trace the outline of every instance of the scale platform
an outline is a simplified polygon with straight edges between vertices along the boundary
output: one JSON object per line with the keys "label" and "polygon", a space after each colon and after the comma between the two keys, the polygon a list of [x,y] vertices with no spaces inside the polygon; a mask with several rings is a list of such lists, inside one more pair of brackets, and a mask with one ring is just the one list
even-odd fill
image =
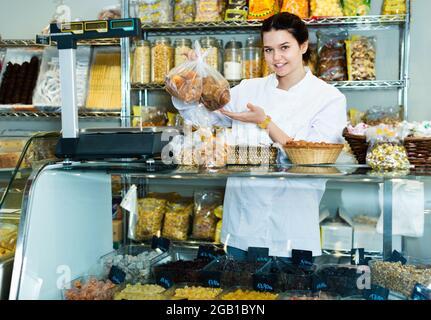
{"label": "scale platform", "polygon": [[78,138],[61,138],[58,143],[56,149],[56,156],[60,158],[65,158],[78,161],[87,160],[119,159],[120,158],[140,158],[153,157],[161,154],[162,149],[170,141],[162,141],[162,135],[171,129],[163,129],[156,127],[150,127],[148,128],[101,128],[81,129]]}

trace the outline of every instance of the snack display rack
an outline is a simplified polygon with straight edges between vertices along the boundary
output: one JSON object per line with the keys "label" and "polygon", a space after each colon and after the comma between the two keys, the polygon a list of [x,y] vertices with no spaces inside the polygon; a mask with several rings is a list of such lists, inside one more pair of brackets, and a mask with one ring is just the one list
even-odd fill
{"label": "snack display rack", "polygon": [[[304,19],[311,31],[322,28],[337,29],[341,28],[350,30],[369,31],[391,30],[395,28],[399,30],[399,79],[367,81],[341,81],[329,82],[333,85],[343,91],[386,90],[396,91],[398,95],[398,105],[404,106],[404,118],[408,119],[409,56],[410,52],[410,33],[411,5],[410,0],[406,0],[407,7],[406,14],[394,15],[378,15],[342,17],[315,17]],[[122,99],[121,112],[90,112],[80,111],[80,117],[98,119],[119,117],[122,127],[130,126],[131,120],[131,96],[136,94],[140,106],[149,106],[149,95],[154,91],[164,90],[164,85],[151,83],[145,84],[131,83],[130,79],[131,69],[131,61],[130,57],[131,41],[127,39],[120,40],[116,39],[80,40],[77,45],[106,46],[121,46]],[[261,25],[261,21],[220,21],[216,22],[195,22],[183,23],[177,22],[158,24],[142,24],[143,38],[171,35],[204,35],[210,32],[217,35],[239,34],[252,34],[257,33]],[[59,113],[53,112],[45,112],[37,110],[22,110],[18,108],[11,111],[0,111],[0,118],[9,117],[21,118],[32,120],[37,118],[41,119],[58,118]],[[39,46],[35,40],[27,40],[1,39],[0,47],[30,47]],[[122,0],[123,16],[129,17],[130,0]],[[239,80],[229,82],[232,87],[239,84]]]}

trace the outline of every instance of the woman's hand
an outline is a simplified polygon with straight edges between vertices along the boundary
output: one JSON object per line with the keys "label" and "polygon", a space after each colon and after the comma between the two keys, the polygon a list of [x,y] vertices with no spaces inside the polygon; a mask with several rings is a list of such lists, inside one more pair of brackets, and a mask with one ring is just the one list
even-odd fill
{"label": "woman's hand", "polygon": [[247,107],[250,111],[242,112],[232,112],[222,109],[219,111],[223,114],[234,120],[236,120],[248,123],[253,123],[257,124],[261,123],[266,119],[266,115],[263,109],[248,102]]}

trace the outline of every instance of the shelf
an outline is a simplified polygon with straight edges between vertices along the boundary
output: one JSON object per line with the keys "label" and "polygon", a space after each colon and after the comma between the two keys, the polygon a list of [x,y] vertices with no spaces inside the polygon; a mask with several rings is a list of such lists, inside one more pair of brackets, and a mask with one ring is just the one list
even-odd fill
{"label": "shelf", "polygon": [[[55,112],[33,111],[0,111],[0,118],[6,117],[23,118],[39,119],[60,118],[61,114],[60,112]],[[79,118],[96,119],[116,118],[120,118],[121,114],[120,112],[79,112]]]}
{"label": "shelf", "polygon": [[[405,85],[405,81],[395,80],[388,80],[390,81],[382,80],[377,80],[375,81],[346,81],[328,82],[331,84],[340,89],[351,90],[379,89],[388,89],[403,88]],[[156,84],[152,83],[148,84],[143,84],[133,83],[132,86],[132,90],[164,90],[165,87],[164,84]],[[229,81],[231,87],[238,85],[241,81]]]}
{"label": "shelf", "polygon": [[[159,24],[143,24],[142,27],[145,32],[172,34],[180,30],[184,33],[188,31],[211,30],[228,31],[237,32],[242,29],[259,29],[263,22],[258,20],[256,21],[230,21],[208,22],[195,22],[183,23],[175,22]],[[370,27],[376,28],[383,26],[398,25],[406,22],[406,15],[377,15],[373,16],[329,17],[313,18],[303,19],[309,27],[326,27],[330,26],[363,27],[369,28]]]}
{"label": "shelf", "polygon": [[[36,46],[38,47],[42,47],[45,45],[37,44],[35,40],[23,39],[2,39],[4,40],[0,40],[0,47],[32,47]],[[120,43],[119,39],[97,39],[93,40],[84,40],[78,41],[78,45],[83,45],[104,46],[108,46],[119,45]]]}

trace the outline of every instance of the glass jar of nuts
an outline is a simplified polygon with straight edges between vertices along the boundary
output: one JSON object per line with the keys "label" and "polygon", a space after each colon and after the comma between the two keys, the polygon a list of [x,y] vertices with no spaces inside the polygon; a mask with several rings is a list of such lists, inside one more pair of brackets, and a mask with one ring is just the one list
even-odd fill
{"label": "glass jar of nuts", "polygon": [[187,61],[187,54],[191,49],[192,45],[192,41],[189,39],[181,38],[183,39],[179,39],[175,40],[175,45],[174,43],[175,51],[175,67],[176,67],[182,64]]}
{"label": "glass jar of nuts", "polygon": [[242,79],[249,79],[254,78],[261,77],[262,73],[261,54],[262,50],[258,40],[252,37],[247,39],[245,47],[242,50]]}
{"label": "glass jar of nuts", "polygon": [[166,37],[161,37],[156,39],[151,49],[151,55],[152,69],[151,80],[153,83],[162,84],[165,82],[165,78],[169,71],[173,68],[174,64],[174,51],[171,45],[171,40]]}
{"label": "glass jar of nuts", "polygon": [[207,64],[220,72],[220,67],[219,58],[220,60],[219,51],[220,51],[219,44],[216,38],[212,37],[204,37],[200,39],[200,44],[203,52],[209,52],[204,60]]}
{"label": "glass jar of nuts", "polygon": [[140,40],[135,43],[135,48],[133,57],[132,78],[131,82],[135,83],[148,84],[151,80],[151,45],[149,41],[145,40]]}

